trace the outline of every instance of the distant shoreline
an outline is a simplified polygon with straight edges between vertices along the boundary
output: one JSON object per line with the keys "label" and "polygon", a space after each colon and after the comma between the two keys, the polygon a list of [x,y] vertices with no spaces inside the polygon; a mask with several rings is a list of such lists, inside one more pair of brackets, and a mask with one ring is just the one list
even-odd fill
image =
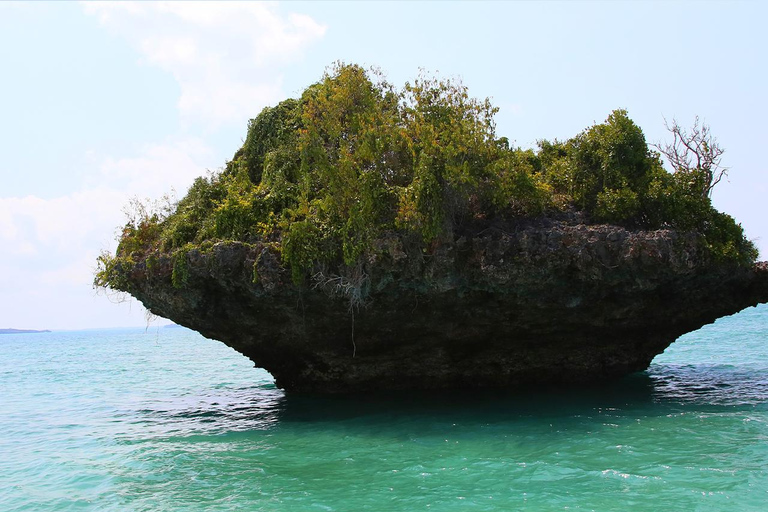
{"label": "distant shoreline", "polygon": [[37,330],[21,329],[17,329],[7,328],[5,329],[0,329],[0,334],[18,334],[39,333],[43,333],[52,332],[49,330]]}

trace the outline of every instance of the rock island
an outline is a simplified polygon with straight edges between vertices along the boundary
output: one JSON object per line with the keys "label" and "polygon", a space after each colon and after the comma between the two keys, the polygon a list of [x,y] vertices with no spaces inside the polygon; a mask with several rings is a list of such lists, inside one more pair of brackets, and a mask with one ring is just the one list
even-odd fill
{"label": "rock island", "polygon": [[[521,149],[496,134],[492,103],[472,98],[459,82],[422,76],[398,90],[377,73],[354,65],[336,65],[299,97],[265,109],[249,123],[246,141],[221,171],[196,180],[184,198],[164,209],[138,205],[122,232],[116,254],[101,254],[94,285],[130,293],[154,313],[231,346],[270,372],[285,391],[335,393],[404,389],[513,389],[538,385],[568,385],[612,379],[644,368],[681,334],[768,299],[768,263],[756,263],[757,252],[733,218],[712,208],[709,194],[722,175],[719,146],[704,126],[685,131],[674,124],[674,143],[653,151],[640,129],[622,109],[566,141],[539,141],[537,149]],[[663,166],[662,153],[672,163],[670,171]]]}

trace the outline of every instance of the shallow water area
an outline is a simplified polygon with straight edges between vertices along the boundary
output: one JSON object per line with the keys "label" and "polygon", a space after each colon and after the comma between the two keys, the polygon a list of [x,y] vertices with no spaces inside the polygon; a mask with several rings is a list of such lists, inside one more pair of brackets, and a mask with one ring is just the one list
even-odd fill
{"label": "shallow water area", "polygon": [[613,384],[589,389],[510,395],[434,394],[388,394],[340,398],[287,396],[275,388],[269,375],[229,348],[186,329],[142,329],[65,332],[0,336],[0,511],[92,510],[96,511],[473,510],[764,510],[768,497],[768,308],[764,305],[721,320],[677,341],[645,371]]}

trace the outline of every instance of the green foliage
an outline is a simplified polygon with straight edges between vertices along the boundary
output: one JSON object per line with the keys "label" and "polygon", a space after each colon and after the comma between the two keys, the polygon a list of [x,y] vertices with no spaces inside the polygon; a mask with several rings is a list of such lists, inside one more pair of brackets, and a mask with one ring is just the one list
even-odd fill
{"label": "green foliage", "polygon": [[626,110],[615,110],[604,123],[593,126],[565,143],[540,141],[540,156],[547,181],[556,193],[570,198],[577,207],[591,214],[599,221],[622,223],[639,223],[642,209],[642,197],[648,190],[650,173],[658,161],[658,157],[649,151],[642,130],[629,119]]}
{"label": "green foliage", "polygon": [[176,250],[172,256],[172,278],[171,276],[172,285],[176,288],[181,288],[187,284],[189,277],[189,268],[188,253],[192,246],[186,246]]}
{"label": "green foliage", "polygon": [[93,282],[93,286],[97,288],[111,288],[117,290],[128,290],[128,283],[125,274],[121,272],[119,267],[121,262],[119,258],[105,251],[103,251],[97,258],[97,264]]}
{"label": "green foliage", "polygon": [[[327,74],[321,82],[310,88],[303,95],[303,128],[300,132],[299,147],[301,155],[299,209],[312,212],[315,225],[335,238],[344,262],[349,265],[353,264],[379,232],[390,227],[395,196],[388,179],[397,176],[399,169],[393,169],[388,165],[397,153],[402,151],[402,142],[398,130],[398,99],[386,81],[372,82],[365,71],[358,66],[337,66],[334,74]],[[306,236],[306,231],[287,229],[287,236]],[[286,246],[296,244],[286,240]],[[284,257],[296,252],[289,250]]]}
{"label": "green foliage", "polygon": [[627,220],[636,218],[640,207],[640,203],[637,192],[626,186],[616,189],[606,188],[600,191],[597,195],[594,211],[595,216],[603,221],[611,223],[621,223]]}
{"label": "green foliage", "polygon": [[[433,242],[495,218],[512,219],[535,217],[554,210],[579,209],[595,222],[608,222],[632,227],[677,229],[702,233],[714,258],[745,263],[755,259],[755,251],[733,219],[714,210],[703,191],[710,176],[695,169],[672,173],[665,171],[658,154],[648,148],[643,132],[622,109],[612,112],[608,118],[566,141],[540,141],[537,150],[513,148],[506,137],[496,138],[494,116],[497,111],[488,100],[474,100],[460,82],[421,76],[398,92],[378,73],[353,65],[337,64],[298,97],[265,109],[248,123],[247,139],[222,172],[198,178],[171,211],[137,207],[123,231],[116,256],[101,255],[95,285],[121,287],[119,270],[157,249],[172,254],[174,286],[184,286],[189,276],[187,251],[223,239],[273,243],[298,283],[320,264],[355,269],[377,239],[386,232],[399,231],[429,250]],[[254,265],[254,283],[259,279]]]}
{"label": "green foliage", "polygon": [[222,200],[218,202],[212,213],[214,232],[218,238],[246,239],[260,219],[257,197],[257,189],[241,167],[237,172],[229,176],[224,185],[226,192]]}
{"label": "green foliage", "polygon": [[717,211],[713,208],[703,230],[710,253],[715,260],[721,262],[732,262],[740,264],[750,264],[755,261],[758,256],[758,251],[754,244],[745,237],[742,227],[731,216]]}
{"label": "green foliage", "polygon": [[667,226],[686,231],[697,230],[701,231],[706,223],[712,215],[714,211],[708,198],[702,197],[699,184],[695,174],[689,173],[680,173],[670,174],[659,167],[654,170],[650,178],[650,182],[644,196],[644,208],[645,224],[649,227],[662,227]]}
{"label": "green foliage", "polygon": [[293,281],[300,284],[304,279],[305,271],[310,268],[315,261],[320,260],[323,255],[321,248],[323,240],[323,235],[320,229],[310,220],[306,219],[292,222],[288,226],[288,230],[285,234],[283,246],[283,259],[291,268]]}
{"label": "green foliage", "polygon": [[544,181],[543,177],[539,170],[541,166],[541,161],[532,150],[524,150],[505,151],[492,167],[493,185],[489,188],[493,201],[493,206],[500,211],[508,211],[517,216],[536,216],[540,215],[553,206],[553,187]]}
{"label": "green foliage", "polygon": [[201,238],[206,238],[212,235],[210,215],[218,204],[226,197],[227,193],[221,177],[216,176],[209,179],[204,177],[197,177],[185,196],[178,202],[174,213],[165,220],[162,227],[162,236],[166,248],[177,248]]}
{"label": "green foliage", "polygon": [[134,198],[130,202],[126,212],[128,220],[119,237],[117,250],[115,256],[103,251],[97,258],[97,265],[94,277],[93,285],[98,288],[110,288],[123,291],[128,290],[130,285],[127,275],[128,270],[145,257],[157,244],[162,232],[161,217],[167,214],[168,208],[156,203],[146,203]]}
{"label": "green foliage", "polygon": [[596,221],[653,229],[670,228],[685,231],[696,231],[702,234],[712,257],[719,261],[731,261],[743,264],[751,262],[757,257],[754,245],[745,238],[742,228],[729,216],[716,211],[712,206],[708,194],[703,192],[712,181],[707,169],[689,168],[672,173],[665,171],[657,153],[649,149],[641,130],[628,118],[626,110],[617,110],[612,113],[604,123],[592,127],[566,142],[540,141],[538,154],[543,175],[557,196],[567,198],[573,205],[586,212]]}
{"label": "green foliage", "polygon": [[506,143],[499,143],[495,138],[495,124],[493,117],[498,110],[490,104],[489,100],[479,101],[469,96],[467,88],[460,83],[421,76],[413,84],[407,83],[402,94],[404,129],[408,151],[412,155],[413,169],[411,182],[400,189],[397,226],[417,232],[428,242],[441,236],[450,236],[453,229],[465,219],[484,213],[485,207],[492,204],[495,180],[494,165],[506,152]]}
{"label": "green foliage", "polygon": [[300,125],[300,112],[298,100],[288,99],[271,108],[265,108],[256,118],[249,121],[247,136],[241,152],[240,158],[244,164],[251,181],[256,184],[261,181],[266,161],[274,151],[288,147],[296,147],[297,131]]}

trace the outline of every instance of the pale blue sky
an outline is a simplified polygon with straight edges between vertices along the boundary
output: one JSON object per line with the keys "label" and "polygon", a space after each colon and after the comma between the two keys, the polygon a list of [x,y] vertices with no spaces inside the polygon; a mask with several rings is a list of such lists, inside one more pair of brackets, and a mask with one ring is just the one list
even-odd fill
{"label": "pale blue sky", "polygon": [[414,77],[420,68],[462,78],[474,96],[489,97],[500,109],[497,132],[527,148],[540,138],[569,138],[617,108],[626,108],[652,143],[664,138],[663,115],[689,125],[697,113],[709,123],[726,151],[724,163],[732,168],[730,181],[719,186],[714,197],[717,206],[737,218],[768,258],[768,223],[763,212],[768,190],[763,151],[768,135],[768,107],[765,100],[768,8],[761,2],[601,2],[597,3],[413,2],[286,3],[282,4],[168,3],[112,4],[52,3],[0,4],[0,304],[0,327],[70,329],[144,324],[142,307],[136,302],[116,305],[103,296],[95,296],[90,284],[95,257],[102,248],[113,249],[115,228],[123,222],[121,209],[130,196],[157,197],[173,188],[181,195],[195,176],[220,167],[242,142],[247,121],[267,105],[297,94],[336,60],[379,66],[396,86]]}

